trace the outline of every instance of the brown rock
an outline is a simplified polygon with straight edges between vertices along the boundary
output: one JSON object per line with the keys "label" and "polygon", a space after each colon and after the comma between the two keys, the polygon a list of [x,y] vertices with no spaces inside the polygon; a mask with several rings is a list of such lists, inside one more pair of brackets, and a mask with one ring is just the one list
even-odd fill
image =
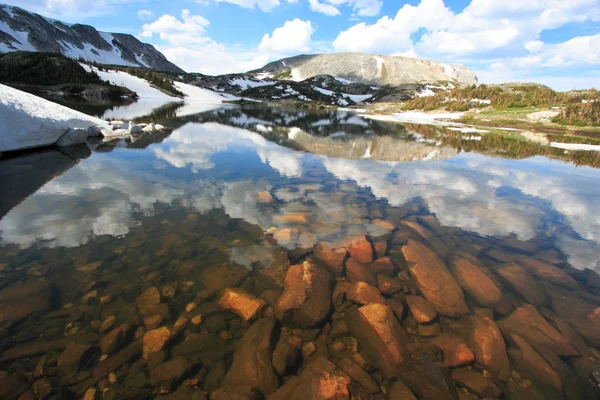
{"label": "brown rock", "polygon": [[443,334],[435,338],[430,342],[443,351],[444,366],[449,367],[453,367],[472,364],[476,357],[465,341],[456,336],[451,334]]}
{"label": "brown rock", "polygon": [[391,259],[390,257],[384,257],[376,259],[372,264],[370,268],[372,272],[376,275],[380,274],[384,274],[391,277],[396,275],[398,269]]}
{"label": "brown rock", "polygon": [[472,317],[473,328],[469,342],[470,348],[474,350],[475,356],[476,364],[486,369],[503,381],[507,381],[510,376],[511,370],[507,354],[505,341],[496,323],[491,319],[484,317]]}
{"label": "brown rock", "polygon": [[524,268],[516,264],[507,264],[496,271],[518,292],[518,293],[530,303],[539,307],[543,306],[546,303],[547,299],[542,289],[527,272]]}
{"label": "brown rock", "polygon": [[103,354],[108,354],[112,353],[118,349],[126,340],[131,331],[131,325],[127,324],[122,324],[116,328],[111,331],[102,338],[99,343],[100,348]]}
{"label": "brown rock", "polygon": [[399,378],[416,395],[419,400],[458,400],[457,394],[451,379],[449,371],[445,368],[440,367],[430,360],[422,359],[416,359],[406,364]]}
{"label": "brown rock", "polygon": [[373,246],[375,251],[375,255],[377,258],[381,258],[385,256],[386,255],[388,246],[386,241],[378,241],[373,244]]}
{"label": "brown rock", "polygon": [[371,244],[364,235],[363,235],[345,240],[341,245],[346,248],[352,258],[361,263],[368,264],[370,265],[373,260],[373,250]]}
{"label": "brown rock", "polygon": [[325,269],[309,262],[304,262],[304,264],[291,266],[288,270],[285,280],[284,290],[275,307],[275,314],[285,325],[293,327],[309,328],[315,326],[325,319],[331,309],[332,287],[332,279],[330,273]]}
{"label": "brown rock", "polygon": [[224,292],[219,301],[219,303],[223,308],[236,314],[246,321],[254,320],[258,314],[265,308],[266,304],[265,302],[243,289],[237,288],[227,288]]}
{"label": "brown rock", "polygon": [[352,282],[365,282],[373,286],[377,286],[377,281],[375,276],[366,264],[361,263],[356,260],[352,258],[346,259],[346,271],[347,279]]}
{"label": "brown rock", "polygon": [[161,351],[165,346],[171,337],[171,331],[166,327],[162,327],[155,330],[147,331],[144,335],[142,340],[143,344],[143,355],[146,360],[149,354],[155,352]]}
{"label": "brown rock", "polygon": [[459,316],[468,313],[468,308],[465,302],[462,290],[441,259],[427,247],[413,240],[409,240],[407,244],[401,249],[408,264],[410,272],[418,287],[423,294],[431,304],[440,314],[448,316]]}
{"label": "brown rock", "polygon": [[344,261],[347,255],[346,249],[340,248],[336,248],[331,243],[321,242],[314,247],[313,251],[313,255],[317,263],[324,266],[332,273],[334,277],[339,278],[343,276],[344,268]]}
{"label": "brown rock", "polygon": [[49,303],[50,291],[48,284],[43,280],[35,280],[31,279],[21,284],[14,284],[0,291],[0,329],[6,325],[22,319],[31,314],[44,311],[48,309],[50,305]]}
{"label": "brown rock", "polygon": [[410,358],[405,346],[408,339],[406,333],[399,324],[392,311],[388,306],[380,304],[369,304],[351,312],[350,317],[350,327],[355,337],[368,356],[379,369],[383,375],[389,378],[395,377],[399,373],[399,368],[405,364]]}
{"label": "brown rock", "polygon": [[417,399],[409,388],[403,383],[399,381],[395,381],[390,387],[389,392],[389,396],[390,400],[417,400]]}
{"label": "brown rock", "polygon": [[548,385],[562,391],[562,383],[558,375],[546,361],[522,338],[516,334],[511,334],[509,337],[510,342],[517,349],[509,348],[509,353],[512,363],[520,374],[531,379]]}
{"label": "brown rock", "polygon": [[415,232],[427,242],[437,254],[440,258],[445,259],[447,258],[449,252],[447,247],[440,238],[423,226],[416,222],[404,220],[400,222],[401,226],[407,227],[411,230]]}
{"label": "brown rock", "polygon": [[287,339],[288,338],[282,336],[275,347],[272,357],[272,363],[277,373],[281,376],[283,376],[290,371],[294,371],[297,366],[299,351],[298,347],[291,344]]}
{"label": "brown rock", "polygon": [[390,295],[399,292],[403,289],[403,285],[398,279],[394,278],[388,276],[380,273],[377,277],[377,285],[380,291],[385,294]]}
{"label": "brown rock", "polygon": [[346,293],[347,299],[355,303],[363,305],[374,303],[382,304],[386,304],[386,301],[381,294],[379,290],[375,287],[368,284],[364,282],[358,282],[354,283],[350,283],[346,289]]}
{"label": "brown rock", "polygon": [[371,393],[379,393],[380,389],[379,385],[371,375],[365,371],[359,366],[350,359],[346,357],[340,359],[336,364],[342,371],[357,382]]}
{"label": "brown rock", "polygon": [[514,332],[533,346],[544,345],[559,355],[564,356],[578,356],[579,352],[571,345],[565,337],[540,315],[536,308],[529,304],[518,308],[507,318],[498,324],[507,337]]}
{"label": "brown rock", "polygon": [[300,375],[292,378],[285,383],[279,390],[269,397],[269,400],[349,400],[350,396],[349,387],[351,383],[351,378],[330,362],[324,356],[318,356],[313,359],[302,371]]}
{"label": "brown rock", "polygon": [[178,357],[160,364],[150,371],[150,380],[152,387],[170,388],[175,383],[181,380],[190,367],[190,363],[183,357]]}
{"label": "brown rock", "polygon": [[71,372],[76,372],[79,370],[89,357],[93,349],[89,346],[80,344],[70,343],[63,352],[58,358],[58,369],[64,374]]}
{"label": "brown rock", "polygon": [[569,297],[557,297],[552,299],[552,307],[559,316],[570,324],[586,339],[595,347],[600,347],[600,325],[592,319],[587,318],[593,312],[596,307],[581,299],[574,296]]}
{"label": "brown rock", "polygon": [[141,295],[136,298],[136,303],[140,309],[159,304],[161,300],[159,290],[155,287],[151,287],[144,291]]}
{"label": "brown rock", "polygon": [[491,277],[489,271],[484,268],[476,259],[471,259],[461,256],[455,256],[452,261],[452,272],[455,275],[460,286],[480,304],[485,307],[493,307],[499,303],[502,297],[501,287],[500,289]]}
{"label": "brown rock", "polygon": [[577,289],[579,286],[576,281],[562,270],[552,265],[530,257],[521,257],[518,261],[519,265],[526,269],[532,275],[544,280],[569,289]]}
{"label": "brown rock", "polygon": [[226,263],[219,265],[210,265],[201,269],[200,278],[205,288],[209,288],[215,292],[220,292],[220,291],[230,287],[237,287],[240,283],[249,273],[248,268],[230,263]]}
{"label": "brown rock", "polygon": [[432,322],[434,323],[424,324],[419,324],[418,327],[418,334],[422,337],[432,337],[436,336],[441,332],[441,328],[439,323],[437,322]]}
{"label": "brown rock", "polygon": [[263,398],[260,394],[248,386],[225,386],[219,388],[211,393],[210,400],[258,400]]}
{"label": "brown rock", "polygon": [[424,324],[429,322],[436,318],[437,313],[433,307],[423,297],[417,296],[406,296],[406,300],[409,308],[416,322],[420,324]]}
{"label": "brown rock", "polygon": [[234,386],[249,386],[266,396],[274,392],[277,388],[278,382],[272,362],[273,344],[273,336],[275,332],[276,319],[270,318],[265,318],[256,321],[244,335],[238,344],[231,366],[223,380],[223,385]]}
{"label": "brown rock", "polygon": [[502,390],[494,383],[493,379],[486,377],[482,373],[465,369],[452,370],[452,378],[458,387],[465,388],[468,390],[481,397],[487,398],[491,397],[496,399],[502,395]]}

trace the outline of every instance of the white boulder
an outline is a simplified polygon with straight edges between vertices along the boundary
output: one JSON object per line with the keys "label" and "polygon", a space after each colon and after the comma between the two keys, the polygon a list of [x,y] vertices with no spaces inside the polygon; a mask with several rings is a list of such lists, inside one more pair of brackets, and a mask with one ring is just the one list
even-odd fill
{"label": "white boulder", "polygon": [[35,96],[4,85],[0,85],[0,152],[11,151],[55,144],[65,133],[69,128],[86,130],[93,126],[110,129],[109,125],[104,121]]}
{"label": "white boulder", "polygon": [[143,132],[142,128],[131,121],[129,121],[128,129],[130,133],[134,134],[138,134],[143,133]]}
{"label": "white boulder", "polygon": [[86,142],[89,135],[88,130],[82,129],[74,129],[70,128],[57,140],[56,145],[60,147],[66,147],[74,145],[87,143]]}

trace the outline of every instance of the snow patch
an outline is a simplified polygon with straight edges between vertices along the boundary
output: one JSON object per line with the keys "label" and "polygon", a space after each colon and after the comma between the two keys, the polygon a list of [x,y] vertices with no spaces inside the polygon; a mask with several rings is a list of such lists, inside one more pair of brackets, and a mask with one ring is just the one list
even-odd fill
{"label": "snow patch", "polygon": [[[29,33],[26,31],[16,31],[10,28],[8,24],[3,21],[0,21],[0,30],[10,35],[20,43],[12,42],[11,45],[18,50],[27,51],[37,52],[37,49],[29,43],[28,38]],[[12,49],[8,48],[8,46],[5,46],[7,50],[2,51],[15,51]]]}
{"label": "snow patch", "polygon": [[568,150],[572,150],[593,151],[600,151],[600,145],[583,144],[571,143],[564,143],[552,142],[550,143],[551,147],[563,149]]}

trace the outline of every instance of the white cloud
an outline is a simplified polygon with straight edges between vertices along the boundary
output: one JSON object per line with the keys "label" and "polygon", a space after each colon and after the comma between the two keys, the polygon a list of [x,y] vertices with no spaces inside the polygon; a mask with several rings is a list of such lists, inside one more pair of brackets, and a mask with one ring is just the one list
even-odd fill
{"label": "white cloud", "polygon": [[315,31],[311,21],[304,21],[299,19],[295,19],[291,21],[286,21],[284,25],[275,29],[271,35],[265,34],[261,42],[258,47],[260,51],[287,54],[310,51],[311,47],[311,38]]}
{"label": "white cloud", "polygon": [[335,16],[340,15],[340,11],[334,6],[330,4],[322,3],[321,3],[317,0],[309,0],[310,9],[315,12],[321,13],[330,16]]}
{"label": "white cloud", "polygon": [[[280,0],[211,0],[218,3],[224,2],[227,3],[235,4],[244,8],[252,9],[254,8],[258,8],[263,11],[268,12],[272,10],[276,7],[280,5]],[[199,3],[206,3],[206,1],[204,0]]]}
{"label": "white cloud", "polygon": [[335,6],[339,6],[343,5],[351,7],[356,12],[358,16],[369,17],[378,15],[383,5],[383,0],[325,0],[326,2],[331,4]]}
{"label": "white cloud", "polygon": [[137,18],[140,20],[149,20],[153,18],[154,14],[155,13],[151,10],[147,9],[142,9],[137,12]]}
{"label": "white cloud", "polygon": [[533,40],[526,43],[525,44],[525,49],[532,53],[536,53],[542,50],[543,46],[544,46],[544,42],[537,40]]}

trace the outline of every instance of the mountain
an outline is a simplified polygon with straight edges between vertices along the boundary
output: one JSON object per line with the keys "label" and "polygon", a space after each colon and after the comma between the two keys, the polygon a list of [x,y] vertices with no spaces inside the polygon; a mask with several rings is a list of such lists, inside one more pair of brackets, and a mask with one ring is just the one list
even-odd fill
{"label": "mountain", "polygon": [[263,68],[249,72],[259,77],[271,77],[281,79],[289,79],[300,81],[319,75],[329,75],[350,81],[383,86],[399,86],[405,84],[419,83],[454,82],[468,85],[477,84],[478,80],[474,73],[464,66],[405,57],[375,55],[356,53],[336,53],[334,54],[301,55],[283,59],[267,64]]}
{"label": "mountain", "polygon": [[166,57],[151,45],[141,42],[133,36],[128,34],[98,32],[93,26],[78,24],[69,24],[44,17],[17,7],[0,4],[0,52],[4,53],[21,50],[30,51],[59,53],[74,59],[82,58],[88,61],[106,64],[149,68],[159,71],[175,73],[185,73],[182,69],[168,61]]}

